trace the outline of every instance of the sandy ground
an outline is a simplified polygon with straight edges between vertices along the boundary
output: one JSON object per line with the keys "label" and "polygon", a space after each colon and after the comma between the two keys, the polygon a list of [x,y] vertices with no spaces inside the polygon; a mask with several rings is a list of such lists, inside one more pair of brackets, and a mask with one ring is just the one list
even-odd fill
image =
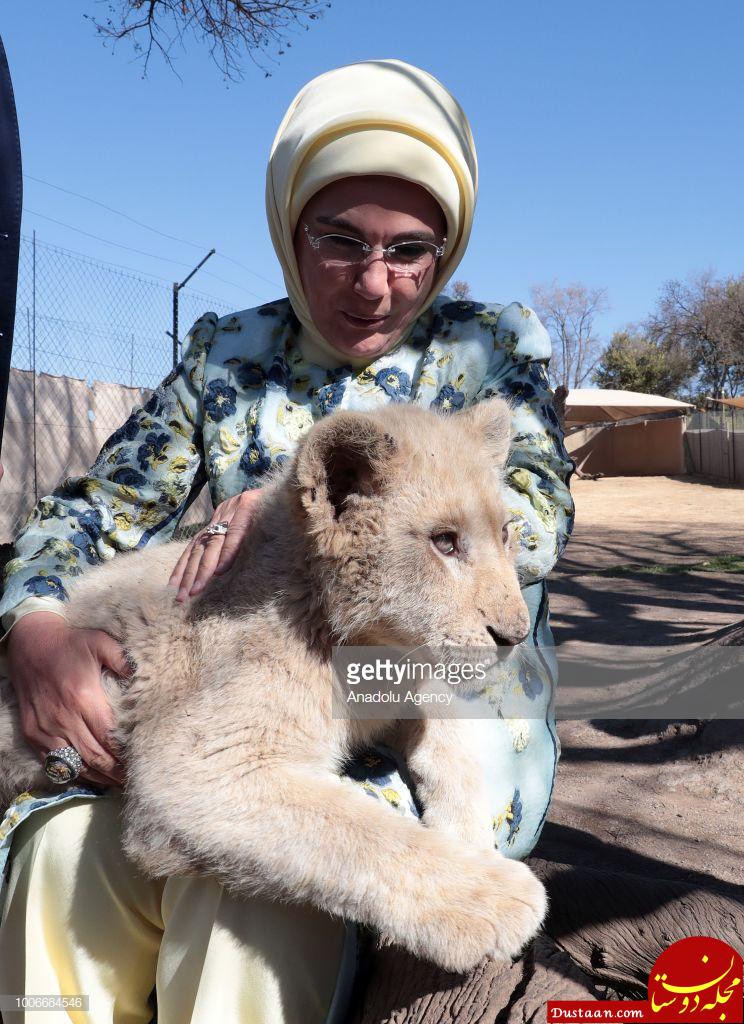
{"label": "sandy ground", "polygon": [[[741,809],[744,798],[744,722],[688,723],[609,721],[597,722],[558,722],[563,751],[549,819],[570,856],[591,846],[608,866],[654,877],[694,880],[701,884],[744,883],[744,832]],[[715,629],[744,618],[744,574],[695,572],[655,576],[637,573],[614,578],[597,571],[617,564],[689,563],[724,553],[744,554],[744,489],[717,485],[695,478],[645,477],[575,481],[572,487],[577,507],[576,529],[565,556],[550,579],[551,617],[557,642],[657,645],[661,653],[691,647],[708,638]]]}

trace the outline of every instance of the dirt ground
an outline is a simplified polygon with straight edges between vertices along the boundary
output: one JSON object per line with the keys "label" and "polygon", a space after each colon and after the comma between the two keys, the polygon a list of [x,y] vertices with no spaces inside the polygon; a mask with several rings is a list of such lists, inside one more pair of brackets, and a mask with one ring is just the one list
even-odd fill
{"label": "dirt ground", "polygon": [[[592,858],[618,870],[709,885],[744,884],[744,832],[741,809],[744,798],[744,722],[680,723],[606,720],[602,722],[558,722],[563,751],[546,832],[566,849],[566,861],[592,850]],[[557,644],[569,640],[588,644],[628,644],[659,647],[661,652],[696,646],[718,628],[744,618],[744,573],[694,571],[648,575],[634,570],[617,577],[601,571],[617,565],[688,564],[724,554],[744,554],[744,490],[691,477],[616,478],[574,481],[572,488],[577,508],[576,530],[564,557],[550,578],[551,618]]]}
{"label": "dirt ground", "polygon": [[576,528],[564,555],[550,580],[551,618],[557,642],[580,640],[595,643],[628,643],[672,647],[702,639],[706,631],[744,617],[744,574],[698,572],[656,575],[631,572],[621,577],[596,573],[617,565],[689,564],[724,554],[744,554],[744,488],[713,484],[696,477],[609,477],[596,480],[574,480],[571,487],[576,505]]}

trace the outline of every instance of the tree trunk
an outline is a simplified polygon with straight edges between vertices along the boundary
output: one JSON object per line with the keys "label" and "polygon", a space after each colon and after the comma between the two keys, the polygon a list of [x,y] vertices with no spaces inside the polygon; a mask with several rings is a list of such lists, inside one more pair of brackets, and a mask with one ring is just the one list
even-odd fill
{"label": "tree trunk", "polygon": [[[506,1024],[545,1021],[545,1005],[549,999],[645,999],[647,979],[657,956],[674,941],[691,935],[708,935],[724,940],[740,951],[744,949],[744,887],[718,879],[706,870],[689,871],[676,866],[673,857],[659,855],[665,836],[655,836],[646,858],[606,842],[600,820],[591,834],[548,821],[529,864],[545,883],[550,896],[550,913],[539,936],[518,961],[504,966],[485,961],[467,977],[448,974],[393,947],[376,951],[370,941],[365,952],[349,1024]],[[698,751],[740,748],[742,741],[742,722],[732,720],[697,723],[693,731]],[[706,643],[728,646],[744,646],[744,620],[716,631]]]}
{"label": "tree trunk", "polygon": [[467,977],[449,974],[391,947],[367,956],[365,975],[357,987],[358,996],[349,1024],[503,1024],[513,1021],[539,1021],[544,1015],[546,998],[591,1000],[605,997],[592,983],[552,941],[540,935],[517,962],[503,966],[485,960]]}
{"label": "tree trunk", "polygon": [[[517,962],[502,966],[485,960],[467,977],[449,974],[398,949],[366,950],[350,1024],[509,1024],[513,1021],[543,1021],[548,999],[645,999],[648,976],[657,957],[670,943],[686,936],[711,935],[739,949],[744,948],[744,892],[741,887],[719,883],[708,888],[701,884],[650,878],[593,867],[557,863],[542,856],[528,858],[528,862],[545,883],[550,895],[551,912],[540,935]],[[547,844],[537,844],[545,855]]]}

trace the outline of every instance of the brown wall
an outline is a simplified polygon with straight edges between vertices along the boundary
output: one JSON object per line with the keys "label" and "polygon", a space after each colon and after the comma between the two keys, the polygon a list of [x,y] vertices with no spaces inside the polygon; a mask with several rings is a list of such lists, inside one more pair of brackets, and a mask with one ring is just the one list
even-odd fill
{"label": "brown wall", "polygon": [[580,471],[587,473],[601,473],[608,476],[641,475],[680,475],[686,472],[683,443],[684,416],[672,418],[648,420],[627,425],[619,424],[588,426],[569,435],[566,439],[566,446]]}
{"label": "brown wall", "polygon": [[[80,475],[91,466],[104,442],[113,431],[124,423],[134,407],[146,400],[150,392],[111,383],[94,382],[91,387],[85,380],[41,374],[36,376],[36,435],[34,444],[34,381],[32,372],[12,368],[10,374],[7,408],[2,449],[4,474],[0,487],[0,543],[10,543],[35,503],[35,495],[45,496],[66,476]],[[184,522],[204,520],[212,514],[207,489],[192,506]]]}

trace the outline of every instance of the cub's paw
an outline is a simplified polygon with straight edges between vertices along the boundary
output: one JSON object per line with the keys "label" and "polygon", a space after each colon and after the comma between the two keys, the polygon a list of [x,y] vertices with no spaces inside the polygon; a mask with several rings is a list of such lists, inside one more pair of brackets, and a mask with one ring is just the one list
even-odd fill
{"label": "cub's paw", "polygon": [[471,859],[463,865],[456,884],[451,885],[441,913],[430,916],[427,923],[425,941],[417,952],[450,971],[469,972],[486,956],[498,961],[508,961],[517,956],[538,931],[547,911],[547,894],[541,882],[526,865],[496,853]]}
{"label": "cub's paw", "polygon": [[490,869],[490,884],[505,885],[507,892],[500,897],[492,895],[490,901],[495,942],[488,951],[488,955],[495,960],[509,960],[519,955],[523,949],[536,935],[547,913],[548,899],[544,885],[528,866],[516,860],[501,858],[500,862]]}

